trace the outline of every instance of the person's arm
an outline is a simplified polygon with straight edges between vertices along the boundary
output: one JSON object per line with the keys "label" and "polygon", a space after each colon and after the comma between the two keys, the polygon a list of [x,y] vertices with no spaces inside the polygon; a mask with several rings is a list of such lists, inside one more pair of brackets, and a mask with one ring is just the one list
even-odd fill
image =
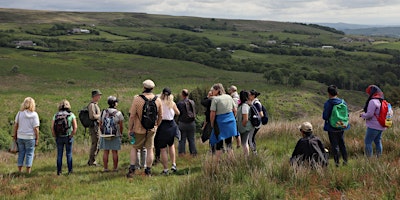
{"label": "person's arm", "polygon": [[157,121],[156,126],[159,126],[161,124],[162,120],[162,103],[160,98],[157,99],[158,103],[157,105],[158,109],[157,107],[158,111],[158,117]]}
{"label": "person's arm", "polygon": [[375,115],[375,111],[377,107],[375,104],[374,100],[370,100],[368,104],[367,111],[366,113],[361,114],[361,117],[365,119],[370,119]]}
{"label": "person's arm", "polygon": [[176,104],[174,103],[173,109],[175,113],[175,115],[180,115],[180,113],[179,109],[178,109]]}
{"label": "person's arm", "polygon": [[129,113],[128,129],[128,135],[133,132],[134,124],[134,117],[136,114],[135,103],[135,99],[134,99],[131,106]]}
{"label": "person's arm", "polygon": [[18,122],[15,122],[14,127],[14,131],[13,138],[16,142],[17,138],[17,131],[19,127],[19,126]]}
{"label": "person's arm", "polygon": [[248,114],[242,114],[242,125],[245,127],[247,125],[248,119]]}
{"label": "person's arm", "polygon": [[330,105],[329,107],[329,102],[327,102],[329,101],[325,102],[324,107],[322,118],[326,121],[329,120],[330,115],[329,112],[330,108],[329,110]]}
{"label": "person's arm", "polygon": [[255,106],[258,112],[260,117],[264,117],[264,115],[262,111],[262,107],[260,102],[258,100],[255,104]]}
{"label": "person's arm", "polygon": [[35,146],[38,146],[39,136],[39,126],[35,127],[34,128],[34,133],[36,138],[35,141]]}
{"label": "person's arm", "polygon": [[210,124],[212,128],[214,128],[214,124],[216,115],[216,111],[212,110],[211,109],[210,116],[210,123],[212,124]]}
{"label": "person's arm", "polygon": [[55,120],[52,120],[51,127],[51,132],[53,137],[57,137],[56,136],[54,129],[54,124]]}
{"label": "person's arm", "polygon": [[97,122],[100,118],[101,113],[100,112],[96,112],[98,107],[95,103],[90,103],[89,108],[89,118],[92,120],[97,120]]}
{"label": "person's arm", "polygon": [[73,118],[72,121],[72,129],[73,127],[72,131],[71,136],[72,137],[76,134],[77,130],[77,123],[76,118]]}

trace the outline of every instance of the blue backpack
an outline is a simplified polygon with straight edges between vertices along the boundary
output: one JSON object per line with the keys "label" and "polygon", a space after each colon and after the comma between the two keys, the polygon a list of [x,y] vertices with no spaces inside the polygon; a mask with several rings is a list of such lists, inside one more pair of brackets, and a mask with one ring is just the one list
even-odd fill
{"label": "blue backpack", "polygon": [[115,118],[116,114],[118,111],[116,110],[110,114],[109,109],[107,109],[103,111],[104,117],[101,118],[103,119],[101,128],[102,134],[101,136],[104,137],[111,137],[116,136],[118,131],[116,121],[115,123]]}

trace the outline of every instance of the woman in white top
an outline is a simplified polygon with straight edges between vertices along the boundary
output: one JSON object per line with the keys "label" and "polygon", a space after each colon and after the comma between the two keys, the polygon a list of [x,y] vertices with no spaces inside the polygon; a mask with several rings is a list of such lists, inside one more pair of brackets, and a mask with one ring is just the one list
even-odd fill
{"label": "woman in white top", "polygon": [[168,175],[168,157],[167,146],[169,151],[170,157],[172,163],[171,172],[177,172],[175,156],[174,137],[178,134],[179,129],[177,125],[174,120],[174,116],[180,114],[180,113],[174,101],[173,100],[174,98],[169,88],[164,88],[160,98],[162,102],[162,121],[157,130],[155,138],[155,146],[161,150],[161,161],[163,165],[164,170],[161,174]]}
{"label": "woman in white top", "polygon": [[34,99],[30,97],[26,97],[21,105],[20,111],[17,114],[15,119],[14,132],[13,138],[17,141],[18,145],[18,169],[20,173],[25,159],[26,172],[30,174],[33,161],[35,148],[38,144],[39,136],[39,127],[40,123],[38,114],[35,111],[35,103]]}

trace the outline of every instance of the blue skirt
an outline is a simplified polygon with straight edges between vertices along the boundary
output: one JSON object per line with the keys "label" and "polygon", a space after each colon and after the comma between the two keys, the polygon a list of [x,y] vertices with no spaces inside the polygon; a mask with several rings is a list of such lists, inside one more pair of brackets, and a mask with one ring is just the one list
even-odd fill
{"label": "blue skirt", "polygon": [[104,150],[120,150],[121,148],[121,137],[101,137],[100,140],[100,144],[99,149]]}
{"label": "blue skirt", "polygon": [[237,130],[236,120],[232,111],[228,113],[219,115],[216,116],[215,121],[217,125],[219,130],[219,134],[217,136],[215,133],[215,129],[213,129],[211,134],[210,141],[210,145],[214,145],[222,140],[235,136],[239,135],[238,131]]}

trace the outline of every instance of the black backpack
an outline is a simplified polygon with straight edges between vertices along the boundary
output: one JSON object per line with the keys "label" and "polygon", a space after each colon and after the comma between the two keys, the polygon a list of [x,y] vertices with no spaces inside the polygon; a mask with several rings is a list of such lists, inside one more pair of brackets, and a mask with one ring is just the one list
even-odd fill
{"label": "black backpack", "polygon": [[102,124],[101,128],[102,136],[109,137],[116,136],[118,131],[116,121],[115,123],[115,119],[116,113],[119,111],[115,110],[114,112],[110,112],[109,109],[107,109],[103,111],[104,117],[102,117]]}
{"label": "black backpack", "polygon": [[185,107],[185,112],[182,113],[182,121],[187,122],[193,122],[195,120],[196,116],[195,109],[195,105],[194,101],[189,99],[189,100],[185,101],[187,100],[184,101]]}
{"label": "black backpack", "polygon": [[319,140],[315,137],[313,137],[309,139],[309,144],[313,150],[312,159],[311,157],[311,162],[315,162],[310,164],[318,164],[324,167],[328,165],[329,154],[325,152],[322,152],[322,151],[319,146],[318,143]]}
{"label": "black backpack", "polygon": [[254,105],[250,105],[250,113],[249,118],[252,125],[252,126],[256,128],[260,128],[262,124],[261,117],[259,114],[259,113],[257,109]]}
{"label": "black backpack", "polygon": [[55,115],[54,126],[53,125],[54,131],[56,136],[68,136],[69,129],[71,128],[71,127],[68,122],[68,117],[72,114],[66,111],[60,111]]}
{"label": "black backpack", "polygon": [[158,112],[156,102],[157,96],[150,100],[145,97],[144,95],[140,95],[140,96],[145,102],[143,106],[142,117],[141,122],[142,126],[146,129],[146,131],[153,129],[156,123],[158,116]]}
{"label": "black backpack", "polygon": [[89,115],[89,111],[88,106],[91,104],[89,104],[85,107],[81,109],[83,110],[79,110],[79,119],[82,125],[86,128],[90,127],[94,125],[94,121],[90,119]]}

